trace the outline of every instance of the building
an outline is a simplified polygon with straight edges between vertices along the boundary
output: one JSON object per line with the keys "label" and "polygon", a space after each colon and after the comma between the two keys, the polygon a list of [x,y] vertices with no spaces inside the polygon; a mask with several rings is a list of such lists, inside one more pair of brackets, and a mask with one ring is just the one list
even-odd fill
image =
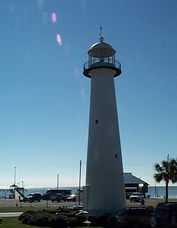
{"label": "building", "polygon": [[148,192],[148,185],[149,185],[148,183],[144,181],[139,178],[138,178],[131,174],[133,173],[124,173],[124,182],[125,186],[126,198],[130,198],[128,197],[134,192],[141,192],[145,196],[146,195],[144,194]]}
{"label": "building", "polygon": [[25,191],[24,187],[18,187],[18,186],[14,184],[10,186],[10,191],[12,194],[12,198],[16,200],[22,200],[24,197],[24,191]]}
{"label": "building", "polygon": [[84,188],[84,209],[93,214],[103,214],[107,213],[111,214],[116,212],[118,210],[125,207],[125,192],[123,174],[121,148],[117,113],[114,81],[114,77],[121,75],[121,64],[115,60],[115,55],[116,51],[112,48],[112,46],[104,42],[101,34],[100,33],[99,42],[92,45],[88,52],[88,60],[84,65],[84,69],[83,74],[87,77],[91,79],[91,92],[90,105],[89,128],[87,158],[86,181],[86,185]]}

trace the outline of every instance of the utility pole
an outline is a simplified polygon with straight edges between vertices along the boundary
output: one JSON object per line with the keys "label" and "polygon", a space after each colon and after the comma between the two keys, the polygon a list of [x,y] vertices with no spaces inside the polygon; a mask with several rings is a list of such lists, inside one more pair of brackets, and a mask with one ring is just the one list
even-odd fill
{"label": "utility pole", "polygon": [[81,202],[81,170],[82,162],[80,159],[80,163],[79,176],[79,206]]}
{"label": "utility pole", "polygon": [[167,156],[167,165],[166,170],[167,168],[166,172],[167,174],[166,187],[166,192],[165,201],[168,202],[168,191],[169,177],[169,153]]}
{"label": "utility pole", "polygon": [[167,162],[169,162],[169,153],[167,156]]}
{"label": "utility pole", "polygon": [[156,179],[155,181],[155,199],[157,197],[157,193],[156,184]]}
{"label": "utility pole", "polygon": [[57,174],[57,190],[59,187],[59,174]]}
{"label": "utility pole", "polygon": [[14,185],[16,185],[16,167],[14,167]]}

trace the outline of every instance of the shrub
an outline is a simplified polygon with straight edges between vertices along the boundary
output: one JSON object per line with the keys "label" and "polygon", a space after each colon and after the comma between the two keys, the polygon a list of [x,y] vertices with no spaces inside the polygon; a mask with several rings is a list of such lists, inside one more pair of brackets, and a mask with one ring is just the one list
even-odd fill
{"label": "shrub", "polygon": [[110,217],[109,221],[107,223],[106,228],[117,228],[118,224],[117,226],[117,220],[115,216],[111,216],[113,217]]}
{"label": "shrub", "polygon": [[31,217],[29,214],[24,214],[26,215],[20,216],[22,217],[18,219],[21,220],[23,224],[29,224],[29,221]]}
{"label": "shrub", "polygon": [[31,216],[32,216],[36,213],[33,211],[27,211],[25,212],[19,216],[19,220],[21,220],[23,224],[31,224],[29,223]]}
{"label": "shrub", "polygon": [[72,216],[74,217],[70,217],[68,220],[68,223],[69,227],[75,227],[79,226],[77,217],[76,216]]}
{"label": "shrub", "polygon": [[107,225],[109,217],[105,215],[100,215],[102,216],[98,216],[97,219],[97,225],[100,226],[104,226],[105,227]]}
{"label": "shrub", "polygon": [[79,216],[73,215],[71,215],[70,211],[68,214],[65,212],[64,212],[57,214],[52,211],[43,210],[41,211],[27,211],[20,215],[19,220],[21,220],[23,224],[28,224],[28,225],[44,227],[59,228],[67,228],[67,226],[74,227],[79,227],[83,226],[83,222],[86,220],[84,216],[82,215],[77,215]]}
{"label": "shrub", "polygon": [[42,212],[45,212],[49,214],[55,214],[59,211],[58,210],[54,209],[43,209]]}
{"label": "shrub", "polygon": [[30,222],[29,220],[30,224],[30,225],[41,226],[41,227],[45,227],[50,225],[49,221],[52,216],[51,214],[45,213],[39,213],[31,217]]}
{"label": "shrub", "polygon": [[19,220],[21,220],[23,224],[35,225],[38,226],[45,227],[50,225],[49,222],[49,221],[51,218],[52,217],[56,217],[55,215],[48,213],[44,211],[26,211],[28,212],[24,212],[21,216],[20,214]]}
{"label": "shrub", "polygon": [[67,228],[67,218],[63,216],[57,215],[59,216],[54,217],[49,220],[50,224],[51,227],[54,228]]}
{"label": "shrub", "polygon": [[83,226],[83,222],[87,219],[83,216],[79,215],[80,216],[74,216],[74,214],[71,218],[71,215],[68,219],[68,226],[71,227],[79,227]]}
{"label": "shrub", "polygon": [[97,224],[97,216],[91,215],[93,216],[89,216],[88,218],[88,222],[89,220],[93,226],[96,226]]}
{"label": "shrub", "polygon": [[86,217],[82,215],[78,215],[77,218],[79,223],[83,225],[83,223],[86,219]]}

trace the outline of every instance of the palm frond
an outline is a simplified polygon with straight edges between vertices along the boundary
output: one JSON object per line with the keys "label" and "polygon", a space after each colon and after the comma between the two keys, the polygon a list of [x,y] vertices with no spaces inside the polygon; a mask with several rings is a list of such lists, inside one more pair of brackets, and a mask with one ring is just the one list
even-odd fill
{"label": "palm frond", "polygon": [[177,181],[177,159],[172,159],[167,161],[163,160],[161,163],[161,164],[156,163],[154,166],[154,168],[156,172],[154,175],[154,179],[158,182],[161,182],[163,180],[167,183],[169,183],[170,180],[172,183],[176,183]]}

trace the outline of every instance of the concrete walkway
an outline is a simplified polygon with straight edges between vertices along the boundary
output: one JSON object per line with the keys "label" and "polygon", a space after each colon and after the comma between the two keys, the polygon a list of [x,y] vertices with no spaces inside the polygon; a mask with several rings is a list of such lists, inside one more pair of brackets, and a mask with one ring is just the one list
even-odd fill
{"label": "concrete walkway", "polygon": [[0,218],[3,217],[16,217],[20,216],[23,212],[7,212],[5,213],[0,213]]}

